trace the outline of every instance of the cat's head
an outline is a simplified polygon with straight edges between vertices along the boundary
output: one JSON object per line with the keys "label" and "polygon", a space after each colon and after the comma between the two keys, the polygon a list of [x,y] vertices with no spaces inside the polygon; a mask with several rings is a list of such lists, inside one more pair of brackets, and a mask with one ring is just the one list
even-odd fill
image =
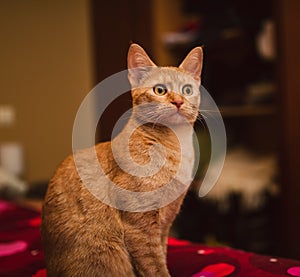
{"label": "cat's head", "polygon": [[196,47],[188,54],[179,67],[159,67],[155,65],[143,49],[143,48],[136,44],[132,44],[129,49],[128,54],[128,68],[129,72],[128,76],[132,89],[133,106],[134,114],[139,120],[160,124],[182,124],[186,122],[193,124],[197,118],[200,104],[200,76],[202,68],[203,52],[201,47]]}

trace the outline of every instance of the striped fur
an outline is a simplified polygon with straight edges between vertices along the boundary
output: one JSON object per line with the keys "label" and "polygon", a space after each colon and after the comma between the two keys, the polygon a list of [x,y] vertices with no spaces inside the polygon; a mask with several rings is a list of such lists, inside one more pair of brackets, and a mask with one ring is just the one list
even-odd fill
{"label": "striped fur", "polygon": [[[50,182],[43,207],[42,220],[42,234],[45,251],[48,276],[90,276],[120,277],[141,276],[169,276],[166,261],[166,246],[169,229],[179,210],[185,193],[166,206],[145,212],[131,212],[118,210],[101,202],[86,188],[77,172],[72,154],[62,162]],[[122,154],[126,142],[124,138],[137,122],[145,121],[147,117],[152,117],[153,121],[138,127],[131,136],[129,142],[129,149],[132,160],[141,165],[150,163],[150,156],[149,151],[152,146],[158,143],[163,146],[163,151],[157,155],[158,160],[161,154],[166,157],[163,167],[157,172],[151,176],[144,177],[134,176],[120,168],[112,153],[111,142],[101,143],[95,146],[99,161],[105,173],[117,185],[128,190],[143,192],[158,189],[174,178],[180,163],[184,163],[181,179],[187,179],[191,178],[194,159],[192,141],[192,126],[184,126],[177,115],[173,115],[176,108],[172,102],[181,100],[180,112],[192,125],[197,117],[200,100],[199,86],[202,61],[202,51],[199,47],[192,50],[179,68],[157,68],[140,46],[134,44],[129,48],[128,59],[128,65],[129,69],[139,66],[151,66],[151,70],[129,73],[129,79],[133,87],[132,92],[134,111],[126,127],[115,139],[120,160],[127,167],[134,170],[134,163],[125,159]],[[88,151],[82,151],[85,162],[84,167],[87,173],[92,179],[94,174],[92,163]],[[177,137],[171,130],[164,126],[161,122],[171,123],[178,132],[182,132],[186,137],[184,145],[180,145]],[[152,87],[158,83],[167,85],[170,91],[164,96],[154,95]],[[188,99],[180,93],[182,86],[187,83],[192,84],[196,94]],[[158,107],[153,106],[150,110],[140,110],[139,104],[160,103]],[[159,124],[154,122],[159,116]]]}

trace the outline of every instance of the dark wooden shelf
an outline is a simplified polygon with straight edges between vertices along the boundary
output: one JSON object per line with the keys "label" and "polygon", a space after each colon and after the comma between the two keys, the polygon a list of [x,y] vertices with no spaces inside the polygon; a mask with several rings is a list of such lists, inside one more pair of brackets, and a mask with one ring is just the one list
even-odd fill
{"label": "dark wooden shelf", "polygon": [[274,115],[276,111],[276,109],[275,105],[239,105],[233,106],[220,106],[219,108],[222,115],[222,116],[227,117],[242,117],[259,116],[270,115]]}

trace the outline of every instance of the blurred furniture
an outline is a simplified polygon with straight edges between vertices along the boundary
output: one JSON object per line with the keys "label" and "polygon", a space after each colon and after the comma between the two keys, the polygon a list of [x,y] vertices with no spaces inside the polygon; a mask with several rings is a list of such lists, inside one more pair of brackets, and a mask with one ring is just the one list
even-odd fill
{"label": "blurred furniture", "polygon": [[[127,0],[100,1],[92,0],[91,12],[93,23],[94,44],[95,58],[95,84],[112,75],[126,69],[127,63],[127,51],[131,42],[142,42],[145,48],[149,50],[150,54],[153,47],[152,42],[152,27],[151,1]],[[103,115],[99,124],[98,133],[98,139],[102,141],[110,140],[113,127],[121,115],[131,107],[131,98],[130,93],[126,93],[116,99],[106,110]]]}
{"label": "blurred furniture", "polygon": [[278,106],[279,106],[278,135],[280,138],[280,164],[282,180],[282,188],[283,194],[280,209],[282,244],[286,246],[282,248],[282,254],[290,256],[300,258],[300,242],[299,238],[300,230],[300,203],[299,199],[300,191],[300,131],[300,111],[299,107],[300,103],[300,95],[299,91],[300,85],[299,71],[300,65],[300,33],[299,29],[300,7],[300,2],[296,0],[279,0],[275,2],[277,23],[278,27],[278,50],[277,78],[279,85]]}

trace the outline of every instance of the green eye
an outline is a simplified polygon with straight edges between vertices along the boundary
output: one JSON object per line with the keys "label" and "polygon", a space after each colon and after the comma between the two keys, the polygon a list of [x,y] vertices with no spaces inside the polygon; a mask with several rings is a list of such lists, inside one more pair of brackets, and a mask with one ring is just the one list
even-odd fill
{"label": "green eye", "polygon": [[193,94],[193,90],[191,85],[185,85],[184,87],[183,85],[182,91],[183,95],[189,96]]}
{"label": "green eye", "polygon": [[154,93],[160,96],[165,95],[167,92],[167,88],[163,85],[162,85],[158,84],[160,85],[155,85],[153,88]]}

